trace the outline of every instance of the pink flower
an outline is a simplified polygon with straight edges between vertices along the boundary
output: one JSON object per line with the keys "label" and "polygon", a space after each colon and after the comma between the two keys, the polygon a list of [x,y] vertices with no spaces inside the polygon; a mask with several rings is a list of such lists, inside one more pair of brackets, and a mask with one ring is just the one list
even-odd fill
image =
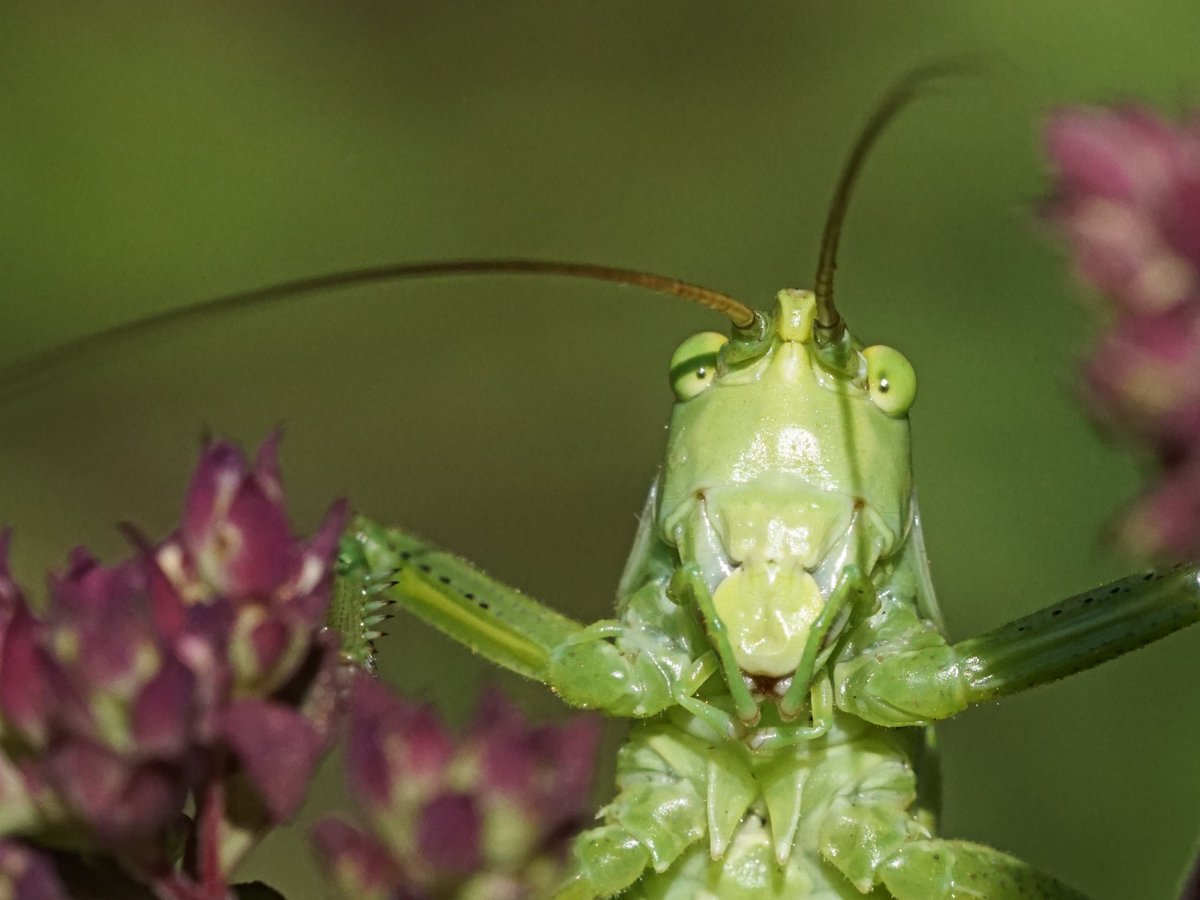
{"label": "pink flower", "polygon": [[226,802],[236,802],[242,820],[263,829],[292,817],[300,803],[332,726],[329,710],[339,695],[336,639],[323,631],[338,541],[347,514],[337,503],[311,540],[293,538],[287,519],[273,436],[264,445],[253,468],[235,446],[222,442],[206,445],[189,489],[180,530],[157,547],[134,533],[135,555],[112,566],[103,566],[82,549],[74,550],[63,573],[51,575],[44,615],[35,615],[8,572],[6,532],[0,535],[0,719],[12,757],[0,757],[0,804],[18,824],[10,829],[0,812],[0,833],[69,832],[74,842],[113,855],[139,874],[171,873],[190,801],[199,811],[195,837],[202,838],[205,816],[224,816]]}
{"label": "pink flower", "polygon": [[1058,178],[1050,215],[1074,247],[1076,270],[1082,279],[1109,297],[1121,312],[1142,313],[1165,309],[1196,298],[1200,261],[1200,125],[1174,126],[1142,108],[1066,109],[1053,116],[1045,129],[1047,149]]}
{"label": "pink flower", "polygon": [[1069,241],[1077,275],[1109,301],[1104,329],[1084,366],[1084,388],[1089,408],[1107,431],[1134,444],[1159,470],[1147,495],[1133,502],[1115,531],[1126,547],[1143,556],[1179,559],[1200,556],[1200,173],[1200,119],[1176,126],[1139,107],[1065,110],[1052,117],[1046,129],[1047,148],[1057,178],[1048,216]]}
{"label": "pink flower", "polygon": [[0,896],[14,900],[69,900],[69,896],[48,858],[30,847],[12,840],[0,840]]}
{"label": "pink flower", "polygon": [[376,681],[361,675],[353,685],[346,756],[350,792],[370,826],[370,833],[338,820],[325,820],[314,830],[313,839],[332,879],[345,897],[412,898],[469,895],[494,900],[527,897],[549,888],[562,873],[567,841],[584,821],[600,725],[594,717],[577,716],[562,724],[530,725],[517,708],[498,691],[485,693],[474,720],[462,738],[455,740],[430,709],[410,703]]}
{"label": "pink flower", "polygon": [[207,629],[211,632],[219,618],[229,641],[228,656],[239,691],[268,691],[280,685],[293,672],[313,633],[324,624],[329,604],[337,546],[348,515],[344,502],[335,504],[314,536],[306,542],[292,538],[278,473],[278,434],[265,441],[252,468],[238,448],[221,441],[207,446],[189,489],[181,530],[156,550],[155,558],[171,587],[187,607],[206,607]]}
{"label": "pink flower", "polygon": [[398,888],[403,879],[400,871],[388,850],[380,843],[359,829],[337,819],[322,820],[312,831],[312,841],[330,879],[343,897],[352,897],[361,900],[400,900],[404,896]]}
{"label": "pink flower", "polygon": [[1165,466],[1189,456],[1200,435],[1200,318],[1200,302],[1184,304],[1166,311],[1118,317],[1095,345],[1084,369],[1086,395],[1097,415],[1113,429],[1148,446]]}

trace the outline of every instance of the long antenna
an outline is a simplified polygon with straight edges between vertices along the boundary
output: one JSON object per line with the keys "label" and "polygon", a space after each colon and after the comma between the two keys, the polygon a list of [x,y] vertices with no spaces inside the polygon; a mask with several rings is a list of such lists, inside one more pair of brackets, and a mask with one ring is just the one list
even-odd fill
{"label": "long antenna", "polygon": [[510,274],[568,277],[604,281],[640,287],[655,292],[689,300],[724,314],[738,328],[746,328],[754,322],[754,311],[737,300],[720,292],[661,275],[599,265],[520,259],[475,259],[390,265],[337,272],[278,283],[260,288],[210,299],[171,309],[118,325],[75,339],[0,367],[0,389],[8,390],[62,365],[110,345],[199,317],[266,305],[301,296],[335,289],[423,277]]}
{"label": "long antenna", "polygon": [[823,235],[814,286],[817,310],[816,319],[820,326],[817,336],[824,343],[837,342],[844,330],[844,323],[834,304],[833,287],[837,252],[843,223],[848,209],[850,196],[863,163],[876,141],[894,117],[931,84],[948,76],[963,74],[974,67],[958,61],[944,61],[916,68],[903,77],[884,97],[862,130],[842,170],[829,210]]}

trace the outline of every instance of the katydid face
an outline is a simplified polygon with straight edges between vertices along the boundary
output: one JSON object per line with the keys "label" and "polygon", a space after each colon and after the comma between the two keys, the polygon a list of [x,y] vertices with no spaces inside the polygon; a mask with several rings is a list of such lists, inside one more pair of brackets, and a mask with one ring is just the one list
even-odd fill
{"label": "katydid face", "polygon": [[[910,526],[910,446],[907,413],[915,384],[908,362],[888,347],[851,352],[851,373],[834,371],[819,360],[813,338],[814,302],[811,292],[782,291],[779,296],[769,336],[750,358],[731,362],[727,350],[712,358],[716,335],[683,345],[671,370],[679,400],[672,414],[657,517],[662,538],[677,548],[682,559],[697,562],[731,639],[738,664],[747,674],[784,677],[796,670],[810,629],[843,570],[850,564],[867,573],[902,546]],[[694,350],[692,368],[685,357]]]}

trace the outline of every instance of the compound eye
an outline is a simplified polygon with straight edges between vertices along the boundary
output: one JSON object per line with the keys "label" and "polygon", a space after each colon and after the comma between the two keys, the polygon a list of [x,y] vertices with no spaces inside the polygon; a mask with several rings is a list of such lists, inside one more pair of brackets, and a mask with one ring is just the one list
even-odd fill
{"label": "compound eye", "polygon": [[715,379],[718,351],[729,341],[726,336],[713,332],[703,332],[690,337],[681,343],[671,358],[669,375],[672,388],[679,402],[689,400],[704,391]]}
{"label": "compound eye", "polygon": [[905,415],[915,400],[916,386],[916,374],[911,364],[898,350],[882,345],[875,345],[862,350],[867,366],[867,376],[869,395],[873,403],[886,414],[892,417],[900,417]]}

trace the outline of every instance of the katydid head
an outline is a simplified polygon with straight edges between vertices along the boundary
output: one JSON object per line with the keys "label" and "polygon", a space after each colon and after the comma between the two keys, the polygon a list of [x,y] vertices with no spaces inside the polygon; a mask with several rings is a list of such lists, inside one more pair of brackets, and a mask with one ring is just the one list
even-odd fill
{"label": "katydid head", "polygon": [[816,336],[816,298],[811,291],[781,290],[773,313],[762,317],[761,335],[729,341],[709,332],[684,341],[672,361],[671,376],[676,396],[659,490],[656,522],[660,538],[677,549],[681,560],[698,566],[733,643],[738,663],[747,674],[783,677],[795,671],[811,627],[844,571],[852,565],[867,574],[902,548],[912,520],[908,411],[916,391],[912,368],[897,351],[881,346],[864,348],[844,330],[836,365]]}
{"label": "katydid head", "polygon": [[885,346],[864,347],[850,334],[832,300],[837,249],[851,191],[868,152],[893,117],[928,84],[954,69],[943,64],[916,70],[891,89],[863,129],[841,173],[827,217],[813,291],[781,290],[772,313],[735,326],[731,342],[709,333],[686,340],[671,361],[671,382],[677,396],[657,498],[656,523],[660,538],[678,551],[681,563],[695,565],[706,584],[738,665],[746,675],[785,679],[797,672],[803,658],[811,662],[810,640],[843,577],[853,570],[872,577],[879,563],[901,553],[913,522],[908,411],[915,397],[915,373],[901,353]]}

